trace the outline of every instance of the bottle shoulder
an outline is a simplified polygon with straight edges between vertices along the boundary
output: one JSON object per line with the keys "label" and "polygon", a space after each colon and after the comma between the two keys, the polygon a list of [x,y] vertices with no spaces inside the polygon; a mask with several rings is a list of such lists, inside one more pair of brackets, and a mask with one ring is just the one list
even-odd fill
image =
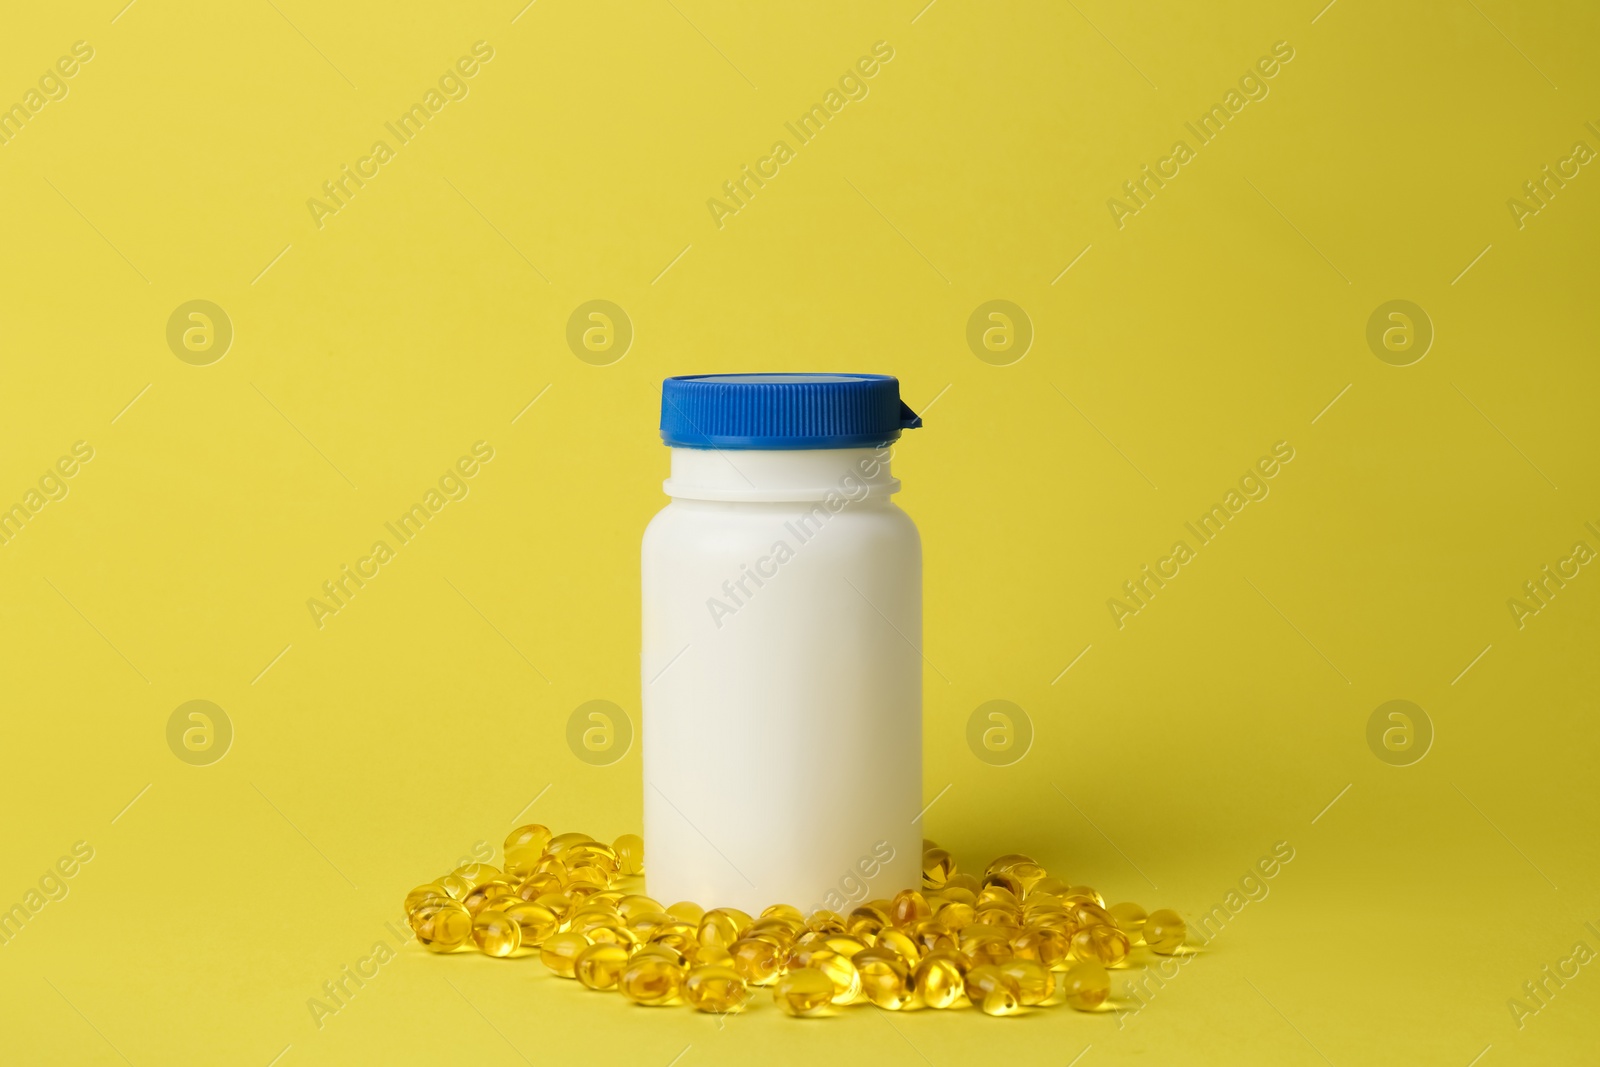
{"label": "bottle shoulder", "polygon": [[798,503],[752,504],[689,500],[674,500],[657,512],[646,526],[643,536],[644,551],[669,544],[699,543],[710,547],[736,541],[760,540],[786,536],[807,540],[825,531],[836,530],[852,539],[893,540],[920,551],[920,535],[913,518],[891,500],[861,501],[831,508],[826,501]]}

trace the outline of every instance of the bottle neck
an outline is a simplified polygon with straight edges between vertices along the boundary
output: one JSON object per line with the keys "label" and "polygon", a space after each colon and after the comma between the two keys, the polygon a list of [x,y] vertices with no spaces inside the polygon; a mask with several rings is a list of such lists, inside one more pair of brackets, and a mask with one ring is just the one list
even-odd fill
{"label": "bottle neck", "polygon": [[873,496],[886,501],[901,485],[890,473],[891,445],[870,448],[778,450],[748,450],[671,448],[671,477],[662,484],[666,493],[676,499],[749,502],[817,501],[836,496],[855,501]]}

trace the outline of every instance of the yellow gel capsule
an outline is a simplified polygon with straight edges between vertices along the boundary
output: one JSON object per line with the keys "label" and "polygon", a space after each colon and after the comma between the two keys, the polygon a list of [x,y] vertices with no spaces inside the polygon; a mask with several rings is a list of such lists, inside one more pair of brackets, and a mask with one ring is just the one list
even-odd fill
{"label": "yellow gel capsule", "polygon": [[1042,912],[1068,912],[1072,910],[1064,904],[1061,899],[1052,895],[1031,894],[1024,899],[1021,909],[1025,917]]}
{"label": "yellow gel capsule", "polygon": [[961,903],[976,908],[978,894],[963,887],[947,885],[940,892],[941,898],[948,903]]}
{"label": "yellow gel capsule", "polygon": [[1023,889],[1024,895],[1031,892],[1034,886],[1046,878],[1047,874],[1044,868],[1035,863],[1027,862],[1019,862],[1008,868],[1006,872],[1020,883]]}
{"label": "yellow gel capsule", "polygon": [[582,862],[582,864],[567,865],[566,874],[566,886],[585,886],[587,893],[602,893],[611,888],[611,880],[616,877],[611,871],[589,862]]}
{"label": "yellow gel capsule", "polygon": [[624,931],[626,937],[610,936],[603,939],[612,942],[624,940],[634,943],[642,940],[624,925],[618,917],[601,910],[574,912],[563,925],[567,931],[579,933],[589,936],[592,931],[602,928]]}
{"label": "yellow gel capsule", "polygon": [[514,847],[506,850],[504,858],[504,872],[507,880],[521,882],[538,873],[539,864],[544,857],[540,849],[531,845]]}
{"label": "yellow gel capsule", "polygon": [[1066,893],[1070,886],[1067,882],[1055,877],[1047,876],[1034,884],[1028,892],[1028,896],[1047,896],[1059,898]]}
{"label": "yellow gel capsule", "polygon": [[576,906],[569,916],[569,921],[575,922],[582,918],[593,916],[602,916],[613,922],[624,922],[615,902],[607,899],[589,899]]}
{"label": "yellow gel capsule", "polygon": [[1058,984],[1064,995],[1065,1002],[1076,1010],[1085,1011],[1094,1010],[1108,999],[1110,987],[1110,977],[1105,967],[1098,963],[1085,961],[1074,964],[1059,976]]}
{"label": "yellow gel capsule", "polygon": [[696,927],[691,923],[674,921],[661,924],[652,929],[644,940],[650,943],[659,943],[669,945],[681,953],[688,954],[695,949],[703,947],[726,951],[722,946],[701,946],[697,938]]}
{"label": "yellow gel capsule", "polygon": [[981,941],[974,945],[970,953],[963,950],[963,954],[969,956],[975,965],[995,965],[1013,957],[1009,942],[1009,936],[1004,934],[997,938]]}
{"label": "yellow gel capsule", "polygon": [[733,967],[733,956],[728,950],[716,947],[700,945],[695,943],[685,957],[690,966],[697,967],[710,966]]}
{"label": "yellow gel capsule", "polygon": [[813,912],[806,920],[805,925],[806,930],[828,934],[846,932],[847,928],[844,918],[831,910],[822,909]]}
{"label": "yellow gel capsule", "polygon": [[1011,955],[1011,937],[1006,931],[986,924],[972,923],[959,932],[959,950],[978,963],[994,963]]}
{"label": "yellow gel capsule", "polygon": [[665,920],[655,923],[649,930],[649,940],[660,940],[666,935],[684,935],[689,943],[698,943],[697,934],[698,926],[696,922],[680,919],[669,913],[661,913],[667,916]]}
{"label": "yellow gel capsule", "polygon": [[1097,905],[1103,908],[1105,904],[1104,898],[1097,890],[1090,886],[1070,886],[1060,895],[1064,903],[1068,903],[1074,900],[1083,900]]}
{"label": "yellow gel capsule", "polygon": [[616,854],[622,874],[631,876],[641,874],[644,869],[644,843],[641,837],[635,834],[623,834],[614,841],[612,847]]}
{"label": "yellow gel capsule", "polygon": [[804,925],[805,916],[797,907],[787,904],[774,904],[768,906],[760,912],[759,918],[763,919],[776,917],[786,919]]}
{"label": "yellow gel capsule", "polygon": [[618,914],[625,920],[629,920],[634,914],[649,913],[664,913],[666,909],[661,903],[651,897],[640,894],[629,894],[622,897],[617,901],[616,908]]}
{"label": "yellow gel capsule", "polygon": [[630,1000],[641,1005],[654,1006],[668,1004],[679,996],[684,982],[685,972],[682,966],[657,957],[640,955],[631,960],[618,981],[618,989]]}
{"label": "yellow gel capsule", "polygon": [[789,971],[812,969],[824,974],[833,982],[835,989],[833,1003],[840,1005],[848,1004],[858,998],[861,992],[861,977],[851,959],[828,946],[825,942],[819,941],[797,947],[791,954],[785,965]]}
{"label": "yellow gel capsule", "polygon": [[947,851],[941,848],[933,848],[924,850],[922,862],[923,887],[937,889],[945,886],[952,875],[957,873],[955,858]]}
{"label": "yellow gel capsule", "polygon": [[928,919],[917,923],[905,931],[924,953],[942,950],[950,950],[958,948],[957,938],[950,929],[936,920]]}
{"label": "yellow gel capsule", "polygon": [[662,944],[647,944],[639,947],[631,953],[633,959],[653,958],[662,960],[680,968],[687,968],[688,960],[684,955],[670,946]]}
{"label": "yellow gel capsule", "polygon": [[574,975],[581,984],[590,989],[606,990],[615,988],[623,971],[630,961],[628,948],[618,944],[599,943],[590,945],[577,956],[574,962]]}
{"label": "yellow gel capsule", "polygon": [[869,903],[857,907],[850,912],[846,919],[846,930],[850,933],[858,935],[865,933],[875,936],[892,922],[887,910]]}
{"label": "yellow gel capsule", "polygon": [[947,929],[956,932],[973,922],[976,914],[974,910],[969,904],[958,901],[952,901],[940,907],[934,918]]}
{"label": "yellow gel capsule", "polygon": [[932,1008],[947,1009],[957,1003],[964,991],[964,976],[967,968],[964,958],[955,953],[947,952],[937,952],[931,954],[917,964],[913,979],[916,991],[924,1003]]}
{"label": "yellow gel capsule", "polygon": [[742,977],[729,967],[718,965],[698,965],[689,970],[683,982],[682,997],[696,1010],[707,1013],[724,1014],[743,1010],[753,994]]}
{"label": "yellow gel capsule", "polygon": [[679,901],[665,908],[666,913],[680,920],[688,922],[697,928],[705,913],[705,909],[692,901]]}
{"label": "yellow gel capsule", "polygon": [[995,965],[986,964],[975,967],[965,976],[965,991],[970,1002],[986,1014],[993,1016],[1004,1016],[1016,1013],[1021,1008],[1021,993],[1016,981]]}
{"label": "yellow gel capsule", "polygon": [[605,871],[608,876],[616,874],[621,870],[619,860],[614,848],[605,844],[593,841],[578,843],[570,847],[562,853],[562,861],[570,868],[582,866],[593,866]]}
{"label": "yellow gel capsule", "polygon": [[567,880],[568,889],[587,886],[596,891],[607,889],[610,883],[610,877],[603,869],[586,864],[569,868]]}
{"label": "yellow gel capsule", "polygon": [[1012,950],[1016,957],[1036,961],[1046,968],[1054,970],[1066,967],[1071,956],[1071,938],[1065,931],[1046,926],[1030,926],[1012,938]]}
{"label": "yellow gel capsule", "polygon": [[1032,858],[1024,854],[1006,854],[993,859],[984,870],[984,876],[1006,871],[1020,863],[1032,865],[1037,865]]}
{"label": "yellow gel capsule", "polygon": [[902,1010],[911,1004],[915,995],[915,987],[910,968],[898,954],[886,949],[869,948],[857,953],[852,960],[860,974],[862,989],[868,999],[876,1006],[889,1010]]}
{"label": "yellow gel capsule", "polygon": [[838,933],[824,935],[822,939],[824,944],[848,958],[852,958],[858,953],[870,947],[868,943],[862,939],[848,934]]}
{"label": "yellow gel capsule", "polygon": [[1023,882],[1008,871],[999,871],[985,876],[982,883],[986,887],[1003,888],[1010,892],[1015,899],[1020,899],[1024,893]]}
{"label": "yellow gel capsule", "polygon": [[1127,935],[1113,926],[1093,925],[1078,930],[1072,937],[1073,954],[1078,960],[1098,962],[1106,966],[1118,966],[1128,957],[1130,945]]}
{"label": "yellow gel capsule", "polygon": [[1018,986],[1021,1002],[1025,1006],[1039,1005],[1048,1000],[1054,989],[1054,978],[1052,972],[1036,960],[1013,958],[997,965],[1002,973],[1013,979]]}
{"label": "yellow gel capsule", "polygon": [[540,904],[529,902],[509,903],[502,912],[519,926],[521,943],[524,948],[532,948],[540,945],[559,930],[560,925],[554,914]]}
{"label": "yellow gel capsule", "polygon": [[803,925],[782,917],[770,917],[755,920],[742,936],[747,937],[759,935],[765,935],[786,946],[792,945],[799,936],[805,932]]}
{"label": "yellow gel capsule", "polygon": [[774,983],[780,975],[786,956],[786,946],[762,934],[738,939],[729,948],[735,970],[747,983],[757,986],[765,986]]}
{"label": "yellow gel capsule", "polygon": [[569,848],[577,844],[593,842],[593,838],[584,833],[576,832],[571,832],[557,835],[550,840],[546,847],[546,851],[552,855],[559,855]]}
{"label": "yellow gel capsule", "polygon": [[505,839],[503,845],[504,852],[509,853],[516,848],[529,847],[542,852],[552,840],[552,832],[543,824],[529,823],[512,830]]}
{"label": "yellow gel capsule", "polygon": [[735,908],[719,907],[706,912],[698,928],[698,938],[701,943],[726,948],[745,933],[754,921],[748,914]]}
{"label": "yellow gel capsule", "polygon": [[430,883],[414,887],[405,898],[404,909],[408,915],[425,903],[435,900],[451,899],[442,887],[436,883]]}
{"label": "yellow gel capsule", "polygon": [[499,904],[516,898],[515,891],[507,882],[496,880],[492,880],[478,885],[461,901],[473,915],[490,908],[497,908]]}
{"label": "yellow gel capsule", "polygon": [[984,888],[978,890],[978,904],[973,906],[981,909],[1000,903],[1008,907],[1022,907],[1022,883],[1003,871],[984,877]]}
{"label": "yellow gel capsule", "polygon": [[450,898],[458,901],[463,899],[475,887],[472,883],[458,875],[452,874],[437,879],[436,884],[440,886]]}
{"label": "yellow gel capsule", "polygon": [[926,897],[919,890],[907,889],[896,894],[891,903],[890,915],[893,925],[903,929],[932,916],[932,909]]}
{"label": "yellow gel capsule", "polygon": [[576,882],[566,887],[563,891],[574,903],[574,907],[589,902],[591,898],[597,896],[604,891],[603,887],[587,882]]}
{"label": "yellow gel capsule", "polygon": [[977,910],[973,919],[973,923],[994,927],[998,929],[1021,929],[1022,917],[1020,910],[1013,907],[999,906],[989,906]]}
{"label": "yellow gel capsule", "polygon": [[1068,938],[1079,929],[1077,922],[1068,910],[1059,906],[1045,907],[1040,906],[1024,913],[1024,925],[1030,927],[1046,927],[1060,931]]}
{"label": "yellow gel capsule", "polygon": [[943,887],[946,892],[952,889],[962,889],[975,895],[980,892],[983,887],[981,882],[975,875],[964,873],[957,873],[949,878]]}
{"label": "yellow gel capsule", "polygon": [[503,880],[503,872],[493,865],[485,863],[469,863],[456,868],[452,873],[476,887],[493,880]]}
{"label": "yellow gel capsule", "polygon": [[579,932],[592,943],[602,943],[617,944],[629,949],[641,943],[642,939],[633,931],[619,924],[608,924],[602,923],[579,930],[569,928],[570,932]]}
{"label": "yellow gel capsule", "polygon": [[521,946],[521,930],[516,921],[497,909],[483,909],[474,917],[471,934],[472,939],[482,953],[495,957],[503,958],[513,955]]}
{"label": "yellow gel capsule", "polygon": [[914,966],[925,956],[921,946],[904,931],[892,928],[885,928],[877,937],[877,947],[890,949],[907,961],[908,965]]}
{"label": "yellow gel capsule", "polygon": [[1050,896],[1031,895],[1024,900],[1021,911],[1025,924],[1033,921],[1035,917],[1045,914],[1052,914],[1057,915],[1066,914],[1070,916],[1070,909],[1063,905],[1058,898]]}
{"label": "yellow gel capsule", "polygon": [[1078,901],[1071,906],[1070,911],[1075,921],[1078,926],[1101,925],[1112,926],[1116,925],[1112,917],[1104,907],[1085,901]]}
{"label": "yellow gel capsule", "polygon": [[457,901],[449,900],[431,902],[422,906],[410,916],[411,926],[419,942],[431,951],[441,953],[452,952],[465,947],[469,942],[472,929],[472,917],[464,905]]}
{"label": "yellow gel capsule", "polygon": [[1106,909],[1113,923],[1127,935],[1132,943],[1138,943],[1148,916],[1144,909],[1135,902],[1123,902]]}
{"label": "yellow gel capsule", "polygon": [[610,866],[620,868],[620,858],[614,846],[598,840],[592,840],[579,843],[565,850],[565,857],[583,857],[585,861],[596,860]]}
{"label": "yellow gel capsule", "polygon": [[547,855],[542,855],[535,868],[535,873],[542,873],[551,875],[564,885],[568,879],[568,871],[566,866],[559,857]]}
{"label": "yellow gel capsule", "polygon": [[1015,909],[1020,906],[1019,896],[1007,888],[999,885],[987,885],[978,893],[974,906],[977,911],[992,907],[1003,907]]}
{"label": "yellow gel capsule", "polygon": [[1187,929],[1183,919],[1174,911],[1167,909],[1161,909],[1149,914],[1142,930],[1145,942],[1153,951],[1165,955],[1175,954],[1183,945],[1186,939]]}
{"label": "yellow gel capsule", "polygon": [[570,917],[574,909],[573,900],[563,892],[550,892],[537,897],[534,901],[552,912],[560,922],[565,923]]}
{"label": "yellow gel capsule", "polygon": [[526,901],[533,901],[548,893],[559,893],[562,888],[561,882],[552,875],[536,873],[521,883],[516,890],[517,896]]}
{"label": "yellow gel capsule", "polygon": [[591,944],[582,934],[568,932],[556,934],[546,939],[540,947],[540,958],[542,963],[558,976],[565,978],[575,978],[575,966],[577,957]]}
{"label": "yellow gel capsule", "polygon": [[650,932],[663,925],[678,922],[675,918],[665,911],[645,912],[633,911],[626,920],[626,925],[631,929],[640,934],[642,938],[647,938]]}
{"label": "yellow gel capsule", "polygon": [[836,991],[835,985],[828,975],[816,970],[802,968],[788,972],[773,985],[774,1002],[786,1013],[796,1017],[807,1017],[825,1014],[830,1010]]}

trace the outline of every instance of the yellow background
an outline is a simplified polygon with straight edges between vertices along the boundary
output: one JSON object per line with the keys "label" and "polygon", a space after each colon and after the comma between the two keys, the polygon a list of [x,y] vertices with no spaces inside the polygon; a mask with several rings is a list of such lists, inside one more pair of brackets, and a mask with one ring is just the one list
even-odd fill
{"label": "yellow background", "polygon": [[[0,953],[6,1061],[86,1063],[630,1062],[959,1062],[1018,1053],[1049,1063],[1553,1063],[1594,1053],[1600,968],[1590,963],[1519,1029],[1505,1003],[1600,924],[1594,775],[1600,575],[1589,565],[1520,630],[1506,602],[1599,524],[1595,261],[1600,175],[1590,163],[1519,230],[1506,202],[1580,140],[1600,150],[1599,13],[1581,3],[1105,4],[578,2],[414,4],[103,2],[12,6],[0,35],[0,103],[17,100],[79,39],[95,56],[0,152],[6,242],[1,278],[0,504],[18,502],[79,439],[96,454],[1,552],[5,718],[0,906],[18,902],[77,840],[95,855]],[[794,1025],[766,1009],[730,1021],[636,1008],[549,978],[538,964],[404,952],[318,1029],[306,1002],[383,937],[404,892],[523,817],[609,837],[639,827],[639,752],[596,768],[567,749],[567,715],[592,698],[638,713],[638,541],[662,498],[657,383],[668,374],[771,368],[894,372],[928,424],[901,442],[895,463],[926,548],[926,831],[971,864],[1017,849],[1109,894],[1204,915],[1280,840],[1296,857],[1137,1015],[872,1013]],[[319,630],[305,604],[480,439],[496,450],[469,489]],[[705,204],[879,40],[895,49],[869,88],[719,230]],[[1280,439],[1296,458],[1123,629],[1105,604]],[[1105,204],[1281,40],[1295,58],[1120,230]],[[306,204],[480,39],[495,56],[321,229]],[[1425,359],[1396,368],[1367,347],[1367,318],[1391,298],[1419,304],[1437,332]],[[1391,767],[1367,748],[1367,718],[1391,698],[1423,707],[1436,735],[1420,763]],[[624,359],[595,367],[567,348],[567,316],[591,298],[624,307],[636,334]],[[221,762],[191,767],[167,748],[167,718],[192,698],[222,706],[236,733]],[[983,764],[966,745],[967,716],[991,698],[1025,708],[1035,740],[1012,766]],[[193,298],[223,307],[236,335],[220,362],[192,367],[167,348],[167,317]],[[1036,335],[1021,361],[993,367],[967,347],[967,317],[991,298],[1023,307]]]}

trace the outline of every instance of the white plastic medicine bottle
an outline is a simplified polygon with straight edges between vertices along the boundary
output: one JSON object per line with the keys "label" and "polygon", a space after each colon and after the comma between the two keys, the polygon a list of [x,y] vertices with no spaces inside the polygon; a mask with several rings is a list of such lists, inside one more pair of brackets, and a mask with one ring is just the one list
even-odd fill
{"label": "white plastic medicine bottle", "polygon": [[921,550],[916,526],[890,499],[900,484],[890,473],[890,444],[922,421],[901,402],[895,377],[861,374],[739,374],[677,377],[663,383],[661,433],[671,452],[670,503],[649,523],[642,545],[642,746],[646,891],[665,904],[680,900],[757,912],[774,902],[846,912],[857,903],[921,885]]}

